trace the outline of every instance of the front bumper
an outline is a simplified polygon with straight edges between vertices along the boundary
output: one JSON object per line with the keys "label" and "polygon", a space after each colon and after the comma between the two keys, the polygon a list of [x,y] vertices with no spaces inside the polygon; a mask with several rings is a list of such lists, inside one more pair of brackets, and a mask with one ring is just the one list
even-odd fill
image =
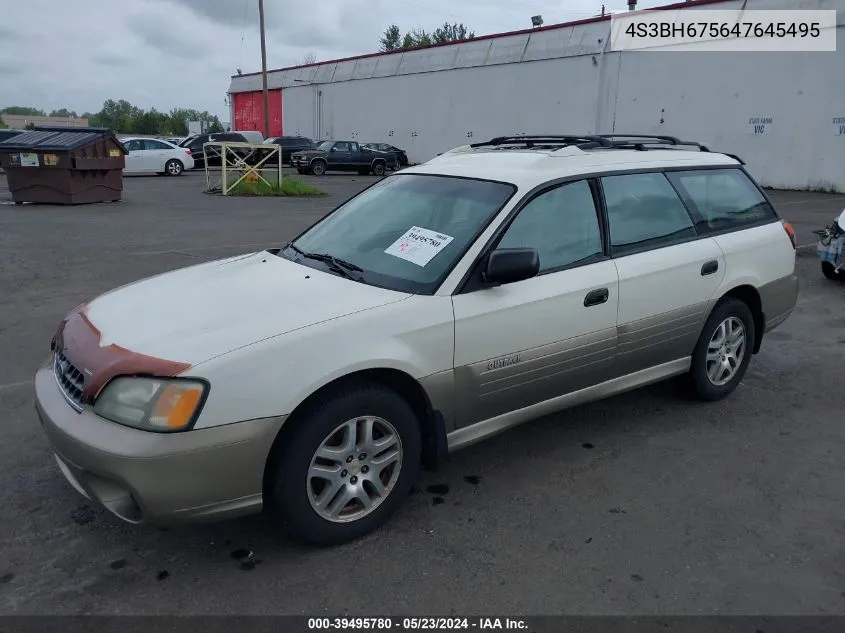
{"label": "front bumper", "polygon": [[88,408],[79,414],[69,406],[59,390],[51,367],[44,366],[38,371],[35,378],[36,408],[43,428],[52,446],[60,469],[71,485],[85,497],[100,504],[126,522],[162,525],[197,520],[209,520],[254,513],[261,510],[264,467],[274,440],[284,421],[284,417],[250,420],[228,425],[173,434],[164,434],[141,431],[110,422],[94,414]]}

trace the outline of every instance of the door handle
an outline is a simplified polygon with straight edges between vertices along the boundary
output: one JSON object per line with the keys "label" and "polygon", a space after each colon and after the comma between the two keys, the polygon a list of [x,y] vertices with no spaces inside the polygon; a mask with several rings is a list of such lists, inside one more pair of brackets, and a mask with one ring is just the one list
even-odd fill
{"label": "door handle", "polygon": [[589,292],[584,299],[584,306],[587,307],[603,304],[609,299],[609,292],[607,288],[602,288]]}
{"label": "door handle", "polygon": [[707,262],[702,266],[701,271],[701,275],[704,276],[712,274],[718,271],[718,261],[713,260]]}

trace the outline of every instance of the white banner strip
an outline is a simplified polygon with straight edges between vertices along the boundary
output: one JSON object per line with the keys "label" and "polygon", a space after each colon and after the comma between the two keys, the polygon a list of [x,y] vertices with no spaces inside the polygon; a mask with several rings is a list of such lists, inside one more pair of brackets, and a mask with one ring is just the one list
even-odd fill
{"label": "white banner strip", "polygon": [[793,51],[827,52],[836,51],[836,10],[740,10],[674,9],[654,11],[649,10],[615,14],[611,15],[611,50],[618,51],[626,50],[768,52]]}

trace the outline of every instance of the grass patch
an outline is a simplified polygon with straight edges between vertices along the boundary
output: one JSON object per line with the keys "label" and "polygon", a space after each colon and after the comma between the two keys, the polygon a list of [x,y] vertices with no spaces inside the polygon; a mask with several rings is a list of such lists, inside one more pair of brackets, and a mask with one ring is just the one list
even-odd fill
{"label": "grass patch", "polygon": [[253,183],[242,182],[235,186],[229,193],[229,195],[245,196],[274,196],[305,197],[326,196],[327,193],[312,186],[298,179],[291,177],[284,177],[280,186],[274,183],[270,184],[260,181]]}

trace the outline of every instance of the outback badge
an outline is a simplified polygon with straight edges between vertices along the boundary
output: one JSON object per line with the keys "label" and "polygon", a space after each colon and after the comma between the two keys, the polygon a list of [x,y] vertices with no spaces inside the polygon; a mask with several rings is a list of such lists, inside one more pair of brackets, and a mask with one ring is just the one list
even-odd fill
{"label": "outback badge", "polygon": [[487,365],[487,369],[490,370],[497,369],[509,366],[517,363],[521,361],[521,355],[519,354],[510,356],[490,361]]}

